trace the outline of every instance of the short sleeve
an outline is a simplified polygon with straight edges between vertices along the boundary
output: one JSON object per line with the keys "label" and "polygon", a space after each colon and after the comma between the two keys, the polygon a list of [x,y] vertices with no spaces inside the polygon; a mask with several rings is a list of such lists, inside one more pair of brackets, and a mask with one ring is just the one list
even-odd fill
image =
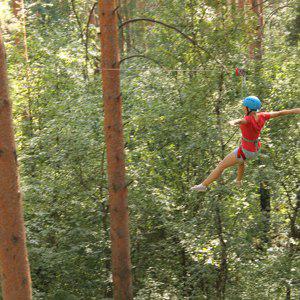
{"label": "short sleeve", "polygon": [[263,116],[265,120],[266,121],[270,119],[270,113],[266,113],[268,112],[264,113],[263,112]]}
{"label": "short sleeve", "polygon": [[251,116],[245,116],[244,119],[245,121],[246,119],[247,123],[251,123]]}

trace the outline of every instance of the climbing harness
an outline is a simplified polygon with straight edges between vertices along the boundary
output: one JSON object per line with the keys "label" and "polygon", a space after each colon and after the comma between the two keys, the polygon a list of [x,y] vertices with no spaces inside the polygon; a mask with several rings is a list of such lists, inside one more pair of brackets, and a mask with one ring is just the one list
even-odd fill
{"label": "climbing harness", "polygon": [[[241,158],[241,156],[244,161],[246,160],[246,156],[243,150],[242,145],[240,145],[237,152],[237,158]],[[248,142],[254,143],[255,145],[256,151],[254,152],[256,155],[260,152],[259,151],[258,145],[259,139],[254,140],[250,140],[243,137],[242,138],[242,139]]]}
{"label": "climbing harness", "polygon": [[[247,142],[250,142],[254,144],[255,145],[255,149],[256,151],[254,152],[258,152],[259,151],[258,144],[260,140],[259,138],[255,140],[251,140],[244,137],[241,138],[241,139]],[[241,147],[240,145],[237,152],[237,156],[238,158],[242,157],[244,161],[245,159],[246,161],[246,157],[244,152],[243,151],[242,145]]]}
{"label": "climbing harness", "polygon": [[242,149],[242,147],[241,145],[238,149],[237,153],[237,157],[240,158],[242,157],[243,160],[246,160],[246,157]]}
{"label": "climbing harness", "polygon": [[258,144],[260,140],[259,138],[255,140],[251,140],[244,137],[241,138],[244,140],[244,141],[253,143],[255,146],[256,150],[258,150]]}

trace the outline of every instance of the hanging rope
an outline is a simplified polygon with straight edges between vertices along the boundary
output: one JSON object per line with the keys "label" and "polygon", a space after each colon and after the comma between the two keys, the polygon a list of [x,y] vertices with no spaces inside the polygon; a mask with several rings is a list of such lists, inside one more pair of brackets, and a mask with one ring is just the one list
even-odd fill
{"label": "hanging rope", "polygon": [[[236,69],[236,76],[242,76],[241,93],[242,98],[244,98],[248,95],[247,82],[246,83],[247,78],[246,77],[246,73],[245,69],[237,68]],[[238,132],[239,128],[238,126],[236,129],[225,144],[224,143],[224,147],[229,143],[236,134]]]}
{"label": "hanging rope", "polygon": [[242,98],[245,98],[248,94],[248,92],[246,80],[246,72],[245,72],[242,78],[242,94],[241,92]]}

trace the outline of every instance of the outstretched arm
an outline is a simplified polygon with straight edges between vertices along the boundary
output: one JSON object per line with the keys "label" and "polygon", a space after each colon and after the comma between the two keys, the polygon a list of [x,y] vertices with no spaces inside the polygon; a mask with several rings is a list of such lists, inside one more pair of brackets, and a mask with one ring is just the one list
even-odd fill
{"label": "outstretched arm", "polygon": [[244,119],[235,119],[237,120],[232,120],[228,122],[230,125],[235,126],[239,126],[241,124],[245,124],[248,122]]}
{"label": "outstretched arm", "polygon": [[270,118],[274,118],[287,115],[294,114],[300,114],[300,108],[294,108],[296,109],[285,110],[274,112],[270,112],[269,115],[270,113]]}

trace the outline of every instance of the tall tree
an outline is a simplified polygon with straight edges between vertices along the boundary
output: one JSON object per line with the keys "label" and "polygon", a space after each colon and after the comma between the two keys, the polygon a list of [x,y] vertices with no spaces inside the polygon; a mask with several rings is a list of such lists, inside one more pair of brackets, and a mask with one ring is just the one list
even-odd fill
{"label": "tall tree", "polygon": [[[252,10],[257,16],[257,21],[258,23],[256,31],[256,41],[252,44],[251,44],[249,49],[250,53],[250,58],[252,59],[256,58],[257,59],[261,59],[262,57],[262,50],[263,30],[263,24],[264,20],[263,19],[263,1],[261,0],[249,0]],[[254,51],[257,50],[257,52]]]}
{"label": "tall tree", "polygon": [[[125,36],[126,46],[127,53],[130,53],[132,46],[132,39],[130,25],[128,26],[126,26],[126,32]],[[130,0],[124,0],[124,17],[125,21],[129,20],[130,18],[129,14],[129,10]]]}
{"label": "tall tree", "polygon": [[[258,82],[261,81],[262,68],[263,48],[263,21],[264,23],[263,14],[263,0],[249,0],[253,11],[257,16],[257,20],[258,24],[256,30],[256,41],[252,44],[251,44],[249,48],[250,52],[250,58],[255,59],[256,63],[256,77]],[[269,240],[270,221],[271,205],[271,199],[268,184],[266,181],[262,180],[260,183],[259,193],[260,197],[260,202],[262,215],[263,231],[263,238],[264,242],[268,242]],[[256,93],[261,96],[263,93],[262,88],[258,85]]]}
{"label": "tall tree", "polygon": [[31,299],[31,282],[28,258],[27,257],[25,228],[24,224],[22,208],[22,201],[19,184],[15,142],[14,141],[14,135],[12,119],[12,109],[9,97],[4,45],[2,39],[2,35],[0,30],[0,120],[1,124],[0,129],[0,235],[1,239],[0,248],[1,276],[2,292],[4,300],[26,300]]}
{"label": "tall tree", "polygon": [[104,124],[107,160],[107,166],[109,189],[110,228],[112,247],[112,259],[114,290],[114,299],[132,299],[132,288],[131,269],[130,252],[129,221],[127,199],[127,188],[125,178],[125,165],[124,144],[122,114],[122,101],[120,89],[119,49],[117,8],[116,1],[104,0],[99,1],[99,12],[101,36],[101,52],[102,58],[101,62],[102,68],[102,78],[104,105]]}
{"label": "tall tree", "polygon": [[238,0],[238,6],[240,9],[244,9],[244,0]]}
{"label": "tall tree", "polygon": [[[23,0],[13,0],[12,3],[13,12],[15,16],[20,22],[21,28],[22,28],[23,42],[24,52],[23,52],[26,63],[28,63],[28,55],[27,42],[26,23],[25,13],[24,2]],[[16,40],[16,44],[19,44],[20,42],[19,37],[17,37]]]}
{"label": "tall tree", "polygon": [[263,232],[263,237],[262,237],[265,242],[269,242],[270,221],[271,215],[270,216],[271,208],[271,204],[270,200],[271,200],[269,188],[266,182],[261,181],[260,184],[259,192],[260,196],[260,201],[262,216]]}

